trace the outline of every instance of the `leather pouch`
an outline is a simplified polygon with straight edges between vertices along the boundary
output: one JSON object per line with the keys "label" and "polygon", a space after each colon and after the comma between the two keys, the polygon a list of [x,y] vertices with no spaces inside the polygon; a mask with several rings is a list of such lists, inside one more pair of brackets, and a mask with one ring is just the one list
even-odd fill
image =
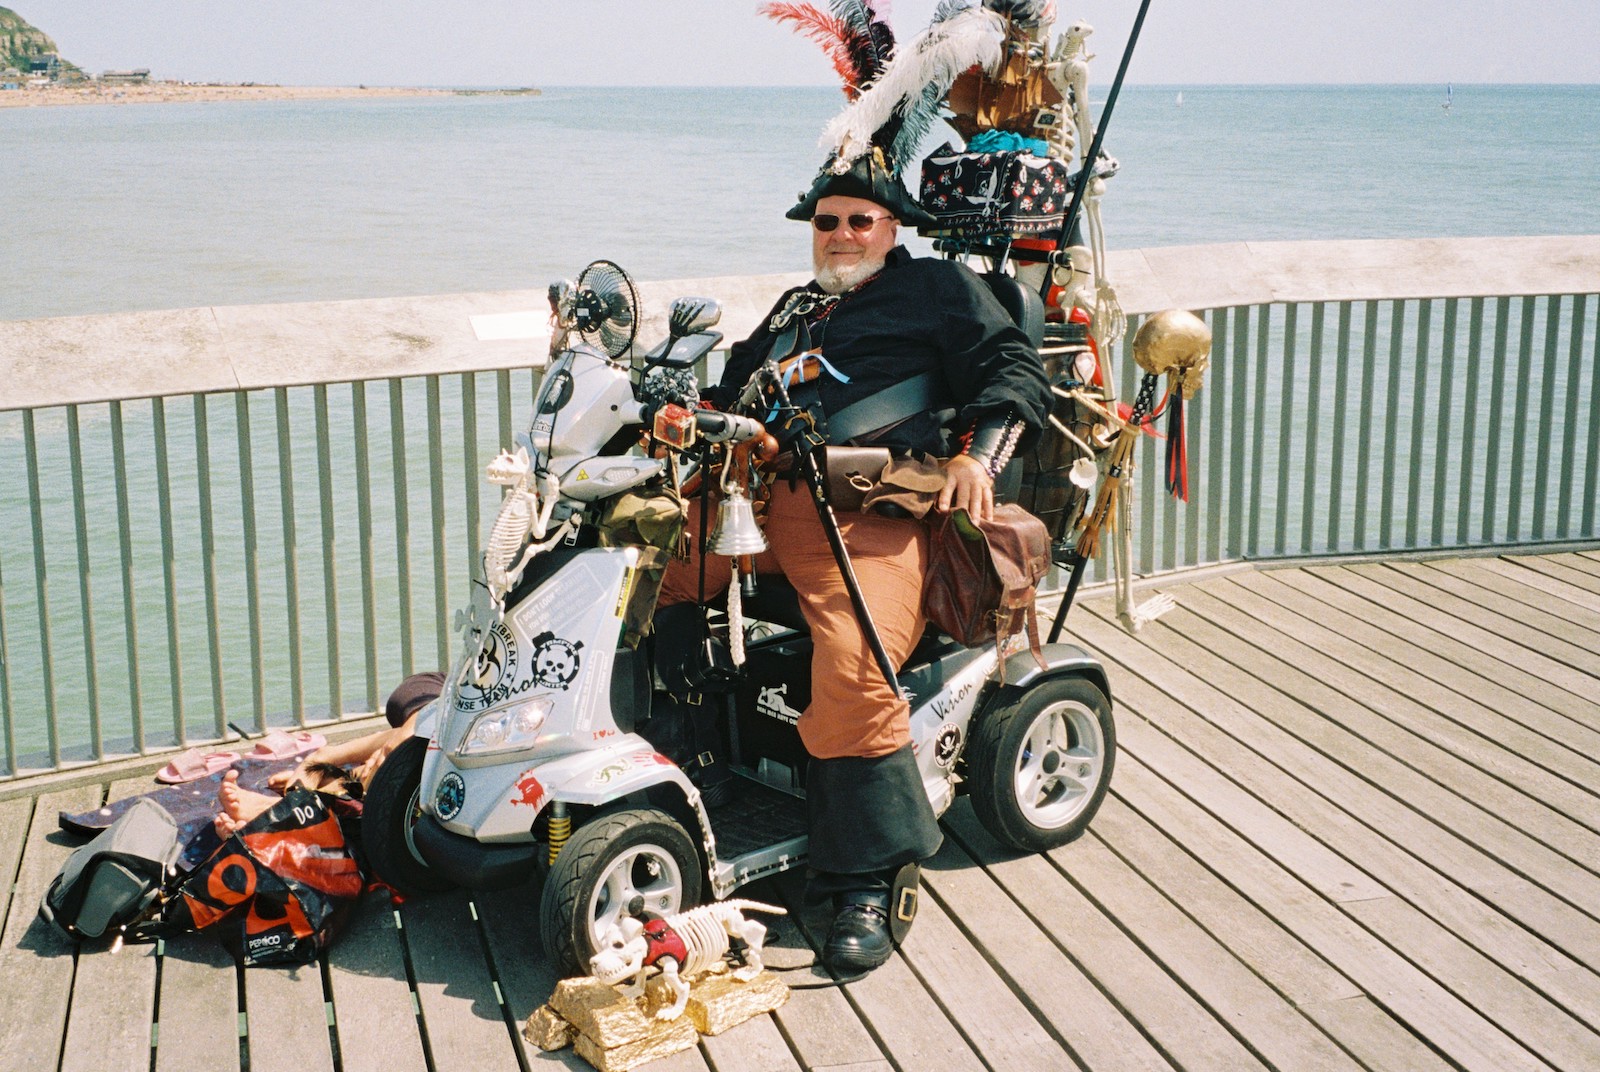
{"label": "leather pouch", "polygon": [[835,512],[846,513],[860,512],[867,493],[877,485],[890,461],[890,450],[885,447],[860,447],[829,445],[822,448],[824,479],[829,499]]}

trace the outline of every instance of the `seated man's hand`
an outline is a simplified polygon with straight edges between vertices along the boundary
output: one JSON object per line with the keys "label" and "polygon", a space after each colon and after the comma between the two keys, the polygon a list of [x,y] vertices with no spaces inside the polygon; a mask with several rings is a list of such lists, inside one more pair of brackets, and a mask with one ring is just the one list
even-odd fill
{"label": "seated man's hand", "polygon": [[973,520],[992,521],[994,504],[993,481],[981,463],[967,455],[956,455],[945,464],[946,484],[939,494],[937,509],[943,513],[963,508]]}

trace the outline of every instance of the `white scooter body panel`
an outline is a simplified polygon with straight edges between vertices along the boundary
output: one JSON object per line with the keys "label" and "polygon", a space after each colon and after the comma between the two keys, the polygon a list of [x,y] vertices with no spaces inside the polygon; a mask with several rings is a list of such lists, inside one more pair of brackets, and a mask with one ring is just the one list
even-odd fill
{"label": "white scooter body panel", "polygon": [[[501,620],[491,622],[477,656],[462,663],[437,702],[441,713],[423,769],[423,806],[448,830],[486,842],[531,840],[530,828],[546,796],[526,781],[530,772],[562,757],[581,752],[587,765],[595,749],[609,749],[620,735],[609,700],[615,650],[639,557],[636,548],[588,549],[565,563]],[[536,738],[527,747],[464,754],[460,751],[478,720],[533,703],[550,705]],[[636,737],[634,749],[649,747]]]}
{"label": "white scooter body panel", "polygon": [[937,693],[925,698],[913,696],[914,707],[910,714],[910,733],[919,771],[935,815],[942,815],[954,800],[954,766],[966,743],[966,738],[979,702],[985,694],[984,688],[998,660],[991,647],[972,653],[971,661],[954,674]]}

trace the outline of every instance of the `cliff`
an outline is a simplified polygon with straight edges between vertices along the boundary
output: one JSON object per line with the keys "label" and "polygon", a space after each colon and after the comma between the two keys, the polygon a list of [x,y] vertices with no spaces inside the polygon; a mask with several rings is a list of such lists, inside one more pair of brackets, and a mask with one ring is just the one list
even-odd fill
{"label": "cliff", "polygon": [[[0,6],[0,71],[11,67],[25,72],[30,58],[49,53],[58,53],[57,46],[51,38],[33,26],[11,9]],[[63,66],[71,66],[63,60]]]}

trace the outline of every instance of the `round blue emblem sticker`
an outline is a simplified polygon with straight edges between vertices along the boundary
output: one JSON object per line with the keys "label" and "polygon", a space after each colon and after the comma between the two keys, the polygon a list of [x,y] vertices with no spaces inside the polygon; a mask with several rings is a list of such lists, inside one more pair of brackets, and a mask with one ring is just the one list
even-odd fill
{"label": "round blue emblem sticker", "polygon": [[454,819],[460,812],[464,804],[465,790],[464,781],[458,773],[452,771],[445,776],[437,790],[435,803],[437,816],[442,820],[447,821]]}

